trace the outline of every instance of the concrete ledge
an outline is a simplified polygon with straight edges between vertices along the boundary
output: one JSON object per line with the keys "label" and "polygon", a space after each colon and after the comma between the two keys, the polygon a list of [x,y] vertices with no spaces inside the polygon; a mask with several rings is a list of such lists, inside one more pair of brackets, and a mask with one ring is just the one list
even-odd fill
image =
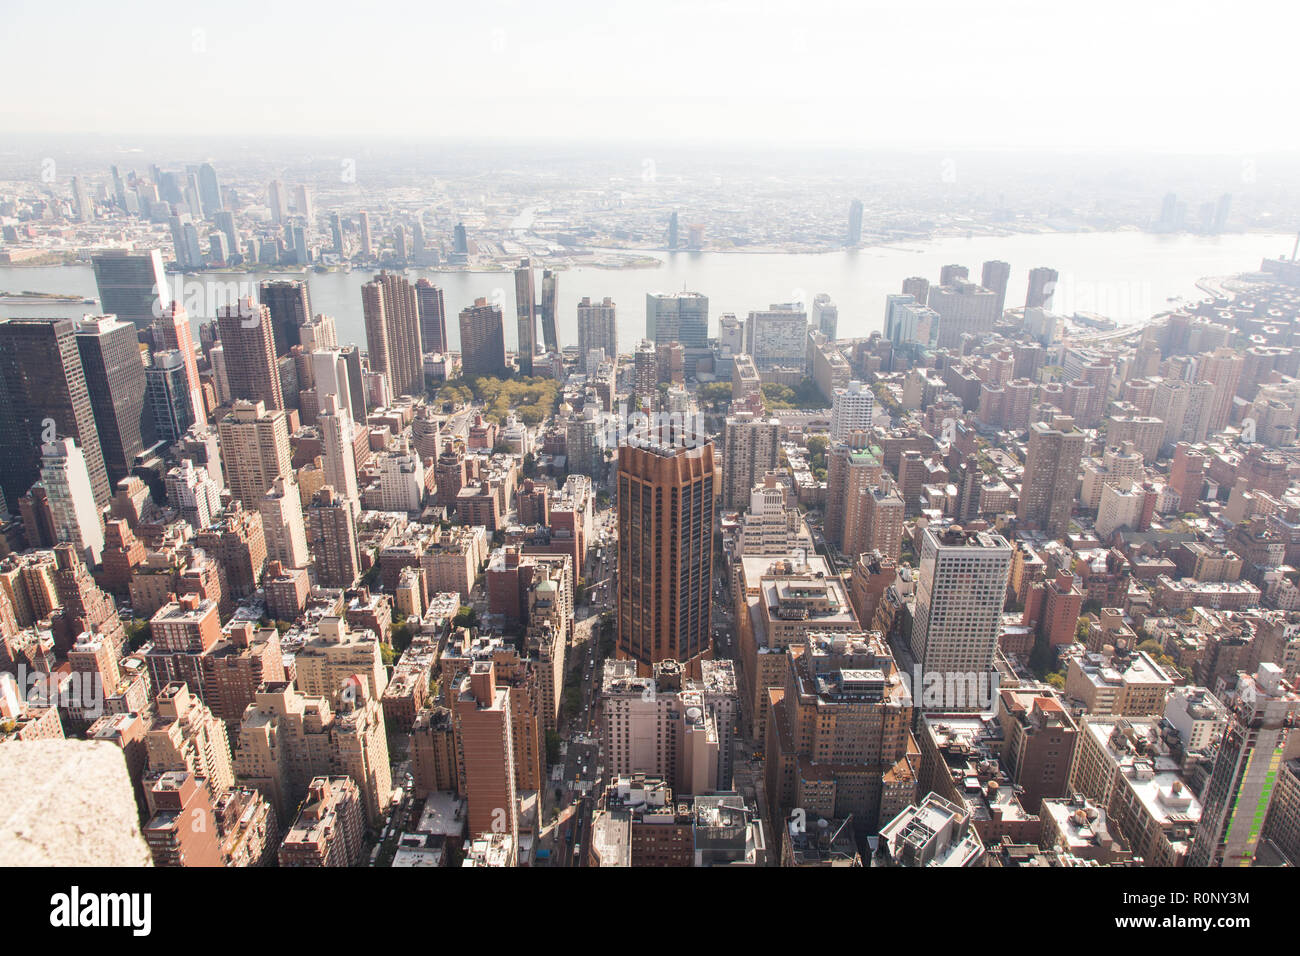
{"label": "concrete ledge", "polygon": [[9,742],[0,747],[0,866],[151,866],[151,856],[140,831],[137,808],[124,754],[114,743],[73,740]]}

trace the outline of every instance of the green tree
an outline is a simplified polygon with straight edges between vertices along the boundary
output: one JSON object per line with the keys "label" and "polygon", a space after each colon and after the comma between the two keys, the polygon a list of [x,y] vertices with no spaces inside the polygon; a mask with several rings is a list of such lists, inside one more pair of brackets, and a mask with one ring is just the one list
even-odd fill
{"label": "green tree", "polygon": [[545,420],[549,411],[538,405],[524,405],[516,409],[515,413],[520,422],[529,427],[535,427]]}
{"label": "green tree", "polygon": [[771,410],[776,410],[794,408],[795,393],[790,387],[777,383],[766,383],[760,386],[766,407]]}
{"label": "green tree", "polygon": [[777,383],[766,383],[761,386],[765,404],[769,410],[793,409],[819,409],[829,407],[829,404],[812,379],[805,376],[795,388]]}
{"label": "green tree", "polygon": [[129,649],[133,651],[137,650],[151,638],[150,621],[143,619],[133,619],[125,625],[126,638]]}
{"label": "green tree", "polygon": [[716,382],[701,386],[698,393],[698,399],[701,404],[715,407],[730,402],[732,395],[732,388],[729,383],[721,382]]}
{"label": "green tree", "polygon": [[484,418],[499,425],[512,413],[522,422],[530,426],[536,426],[557,408],[562,392],[560,383],[551,379],[536,377],[529,377],[517,379],[502,379],[494,377],[477,377],[469,380],[474,399],[484,404]]}
{"label": "green tree", "polygon": [[1046,635],[1041,633],[1036,639],[1030,655],[1029,664],[1031,669],[1039,679],[1045,679],[1047,675],[1056,668],[1056,655],[1055,650],[1048,641]]}
{"label": "green tree", "polygon": [[404,651],[410,644],[414,635],[412,628],[406,621],[393,624],[390,633],[390,641],[393,647],[399,652]]}
{"label": "green tree", "polygon": [[579,688],[575,686],[571,686],[564,689],[562,700],[563,710],[567,718],[572,718],[581,708],[581,694]]}
{"label": "green tree", "polygon": [[820,471],[824,474],[828,466],[827,453],[830,444],[828,438],[817,434],[806,439],[805,446],[809,454],[809,465],[815,474]]}
{"label": "green tree", "polygon": [[898,417],[904,411],[901,404],[884,382],[878,382],[871,387],[879,404],[893,417]]}

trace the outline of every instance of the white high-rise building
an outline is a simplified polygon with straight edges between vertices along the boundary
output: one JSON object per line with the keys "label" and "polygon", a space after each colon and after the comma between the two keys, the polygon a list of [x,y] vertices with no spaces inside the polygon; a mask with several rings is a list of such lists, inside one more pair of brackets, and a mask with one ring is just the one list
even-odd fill
{"label": "white high-rise building", "polygon": [[338,344],[335,320],[331,316],[324,314],[318,314],[299,328],[300,340],[304,351],[310,353],[329,348],[336,348]]}
{"label": "white high-rise building", "polygon": [[933,344],[938,333],[940,318],[938,313],[917,301],[911,293],[890,294],[886,298],[885,335],[896,347],[910,344],[929,345]]}
{"label": "white high-rise building", "polygon": [[744,341],[743,322],[733,314],[728,313],[720,316],[718,326],[718,339],[719,347],[724,354],[737,355],[744,352]]}
{"label": "white high-rise building", "polygon": [[[928,527],[923,532],[911,648],[915,664],[921,669],[921,684],[913,693],[925,710],[976,709],[988,704],[982,700],[956,699],[953,689],[968,695],[973,690],[970,681],[985,681],[993,670],[1001,615],[1005,600],[1013,549],[1003,536],[989,532],[968,532],[955,525],[939,533]],[[942,701],[928,694],[929,681],[942,681]]]}
{"label": "white high-rise building", "polygon": [[1090,458],[1083,461],[1083,477],[1080,501],[1086,510],[1097,510],[1100,505],[1102,490],[1105,485],[1126,485],[1131,482],[1140,482],[1144,476],[1143,459],[1141,454],[1135,450],[1131,442],[1125,442],[1122,447],[1105,449],[1101,460]]}
{"label": "white high-rise building", "polygon": [[804,367],[807,360],[807,344],[808,328],[807,313],[800,303],[772,304],[768,310],[750,312],[744,324],[745,352],[752,357],[757,368],[763,370],[781,367]]}
{"label": "white high-rise building", "polygon": [[403,438],[395,442],[392,448],[379,456],[379,510],[385,511],[414,513],[420,510],[425,488],[425,470],[420,455],[412,448],[407,440]]}
{"label": "white high-rise building", "polygon": [[831,424],[831,437],[833,442],[844,442],[853,431],[870,429],[873,419],[875,399],[871,389],[859,381],[853,381],[845,388],[838,388],[834,390]]}
{"label": "white high-rise building", "polygon": [[1164,714],[1166,720],[1178,731],[1181,744],[1188,753],[1206,751],[1219,742],[1230,723],[1230,712],[1207,688],[1198,686],[1182,686],[1174,689],[1166,702]]}
{"label": "white high-rise building", "polygon": [[1095,530],[1101,540],[1106,541],[1118,529],[1138,530],[1146,498],[1145,492],[1136,482],[1126,480],[1120,482],[1104,484],[1101,489]]}
{"label": "white high-rise building", "polygon": [[239,400],[219,423],[220,445],[228,473],[228,485],[235,498],[241,501],[247,510],[253,510],[277,477],[290,474],[292,455],[284,411],[277,409],[268,410],[262,401],[252,402]]}
{"label": "white high-rise building", "polygon": [[296,482],[292,476],[281,476],[276,479],[258,505],[262,518],[268,559],[280,561],[285,568],[297,569],[307,567],[310,559],[302,510],[300,493]]}
{"label": "white high-rise building", "polygon": [[646,337],[657,346],[676,341],[682,344],[688,362],[707,354],[708,320],[708,297],[697,293],[682,292],[678,293],[646,293]]}
{"label": "white high-rise building", "polygon": [[757,417],[745,410],[725,419],[723,435],[723,504],[726,508],[740,510],[749,502],[754,485],[761,481],[764,475],[778,466],[780,458],[780,422],[775,418]]}
{"label": "white high-rise building", "polygon": [[812,326],[817,329],[831,341],[836,339],[838,319],[838,309],[827,293],[820,293],[815,296],[812,309]]}
{"label": "white high-rise building", "polygon": [[806,529],[797,508],[788,506],[786,501],[787,489],[774,477],[769,475],[751,489],[749,510],[743,514],[738,546],[740,555],[790,555],[801,549],[810,553],[813,549],[813,542],[810,534]]}
{"label": "white high-rise building", "polygon": [[981,335],[991,332],[1000,316],[999,310],[999,295],[968,280],[958,279],[951,283],[929,288],[927,306],[938,314],[938,334],[930,339],[937,340],[938,348],[955,348],[959,346],[963,334]]}
{"label": "white high-rise building", "polygon": [[104,547],[104,536],[84,454],[72,438],[63,438],[43,445],[40,475],[53,516],[55,533],[59,541],[72,543],[90,567],[99,563]]}
{"label": "white high-rise building", "polygon": [[577,306],[579,353],[585,360],[584,371],[591,375],[598,369],[599,361],[593,366],[587,358],[590,352],[595,349],[601,349],[606,357],[617,359],[617,329],[615,304],[611,298],[607,297],[601,303],[593,303],[588,297],[584,297]]}
{"label": "white high-rise building", "polygon": [[212,478],[206,468],[195,465],[191,459],[182,459],[178,465],[169,470],[164,479],[168,503],[196,530],[208,529],[221,510],[220,494],[221,485]]}
{"label": "white high-rise building", "polygon": [[323,405],[325,395],[334,395],[340,398],[340,403],[346,405],[350,394],[350,383],[347,365],[342,351],[337,348],[321,348],[312,353],[311,358],[313,376],[319,402]]}
{"label": "white high-rise building", "polygon": [[353,422],[350,413],[337,394],[328,393],[321,398],[317,424],[321,434],[324,451],[323,460],[325,476],[325,484],[333,486],[337,494],[351,502],[354,518],[360,514],[360,499],[355,454]]}
{"label": "white high-rise building", "polygon": [[612,777],[641,773],[662,776],[677,792],[698,793],[729,788],[731,782],[733,729],[739,705],[733,661],[702,661],[702,680],[683,679],[680,666],[673,660],[656,665],[654,676],[638,676],[634,660],[606,660],[601,685],[602,702],[600,730],[606,763]]}

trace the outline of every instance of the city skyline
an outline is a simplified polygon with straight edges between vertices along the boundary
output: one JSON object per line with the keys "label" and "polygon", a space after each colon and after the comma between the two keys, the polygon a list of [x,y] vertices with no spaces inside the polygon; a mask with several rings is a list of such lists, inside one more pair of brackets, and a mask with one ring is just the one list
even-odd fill
{"label": "city skyline", "polygon": [[[1238,929],[1284,922],[1285,871],[1300,862],[1300,135],[1283,110],[1293,29],[1259,4],[962,4],[958,0],[656,3],[279,5],[32,6],[22,1],[7,19],[13,94],[0,110],[0,563],[0,865],[43,866],[14,881],[14,910],[68,925],[179,939],[209,911],[185,874],[126,879],[130,893],[91,893],[57,867],[214,868],[240,890],[271,880],[302,944],[340,921],[295,919],[321,901],[299,868],[542,869],[988,869],[1034,868],[1041,893],[971,910],[1060,934],[1065,897],[1072,929]],[[928,901],[904,874],[875,873],[873,902],[909,921],[941,907],[956,926],[960,896]],[[558,912],[581,924],[586,895]],[[237,956],[247,940],[215,932]]]}

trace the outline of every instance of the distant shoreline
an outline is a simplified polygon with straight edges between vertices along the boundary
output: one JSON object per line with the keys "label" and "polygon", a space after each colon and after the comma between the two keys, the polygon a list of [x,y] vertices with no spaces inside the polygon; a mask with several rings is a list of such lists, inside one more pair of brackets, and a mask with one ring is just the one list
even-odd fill
{"label": "distant shoreline", "polygon": [[[666,265],[663,257],[730,256],[821,256],[848,252],[899,251],[923,254],[925,245],[939,242],[1036,236],[1141,234],[1155,238],[1216,238],[1272,234],[1275,230],[1260,228],[1209,235],[1193,232],[1160,232],[1129,225],[1110,229],[1031,229],[943,231],[924,236],[875,240],[854,245],[841,244],[810,247],[754,246],[670,250],[663,247],[583,247],[586,255],[560,256],[556,262],[544,256],[534,257],[540,263],[553,262],[551,267],[561,269],[585,268],[616,271],[656,270]],[[219,267],[185,271],[187,275],[238,275],[271,273],[291,275],[326,274],[376,270],[477,274],[507,274],[514,270],[510,261],[470,265],[430,265],[369,263],[327,267],[253,264],[246,267]],[[15,269],[89,265],[89,260],[56,253],[13,262],[0,263],[3,267]],[[626,262],[585,261],[587,255],[625,256]],[[916,244],[917,248],[908,250],[909,244]]]}

